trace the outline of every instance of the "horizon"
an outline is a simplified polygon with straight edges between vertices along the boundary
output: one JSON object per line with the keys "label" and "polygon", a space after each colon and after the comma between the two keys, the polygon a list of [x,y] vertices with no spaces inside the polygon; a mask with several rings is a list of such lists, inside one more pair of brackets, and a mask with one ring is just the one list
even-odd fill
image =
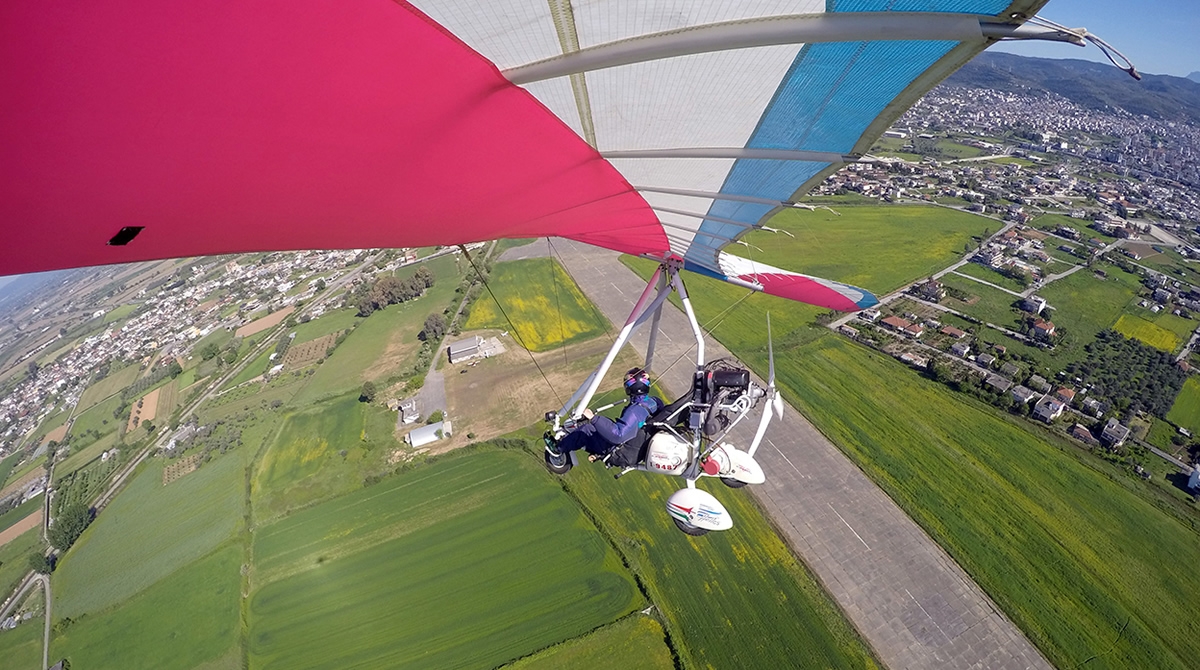
{"label": "horizon", "polygon": [[[1200,28],[1200,14],[1189,0],[1156,0],[1138,5],[1132,13],[1127,3],[1116,0],[1050,0],[1037,15],[1070,27],[1084,27],[1129,58],[1138,72],[1187,78],[1190,73],[1200,72],[1200,49],[1193,37]],[[1109,63],[1100,49],[1090,44],[1082,49],[1059,43],[1023,41],[1001,42],[988,50],[1042,58],[1086,60]]]}

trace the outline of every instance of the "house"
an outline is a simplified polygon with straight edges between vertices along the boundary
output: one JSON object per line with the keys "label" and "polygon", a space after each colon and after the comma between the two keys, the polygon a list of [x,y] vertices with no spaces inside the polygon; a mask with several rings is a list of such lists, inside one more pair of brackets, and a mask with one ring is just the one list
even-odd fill
{"label": "house", "polygon": [[1152,297],[1154,301],[1163,304],[1167,303],[1170,299],[1172,295],[1171,292],[1163,288],[1159,288],[1154,291]]}
{"label": "house", "polygon": [[456,363],[478,357],[483,355],[483,345],[484,341],[482,337],[477,335],[451,344],[448,348],[448,354],[449,362]]}
{"label": "house", "polygon": [[946,326],[940,330],[940,332],[956,339],[961,339],[967,335],[966,331],[950,326]]}
{"label": "house", "polygon": [[995,356],[989,353],[980,353],[976,358],[976,362],[985,367],[989,367],[997,360]]}
{"label": "house", "polygon": [[1015,400],[1026,404],[1032,401],[1038,394],[1031,389],[1022,385],[1017,385],[1011,389],[1011,394]]}
{"label": "house", "polygon": [[854,328],[847,325],[841,325],[838,329],[839,332],[853,339],[857,339],[859,332]]}
{"label": "house", "polygon": [[923,333],[923,327],[918,324],[911,324],[902,330],[902,333],[915,339],[920,338]]}
{"label": "house", "polygon": [[1086,398],[1083,402],[1083,406],[1084,410],[1091,413],[1098,418],[1103,412],[1102,403],[1095,398]]}
{"label": "house", "polygon": [[1062,415],[1065,409],[1065,404],[1055,398],[1048,396],[1044,396],[1035,406],[1033,412],[1034,417],[1047,423],[1051,423],[1055,419]]}
{"label": "house", "polygon": [[402,424],[410,424],[415,423],[419,420],[420,416],[418,408],[417,400],[415,397],[402,401],[398,401],[396,409],[400,414]]}
{"label": "house", "polygon": [[858,313],[858,318],[867,322],[872,323],[879,319],[881,314],[878,310],[872,309],[867,309]]}
{"label": "house", "polygon": [[1000,392],[1006,392],[1013,386],[1013,382],[998,375],[989,375],[985,382],[987,385]]}
{"label": "house", "polygon": [[1028,381],[1028,385],[1035,390],[1039,391],[1041,393],[1048,393],[1052,386],[1042,377],[1038,375],[1032,375]]}
{"label": "house", "polygon": [[895,316],[889,316],[882,319],[881,322],[886,328],[900,332],[912,325],[910,322],[902,318]]}
{"label": "house", "polygon": [[966,358],[970,351],[970,344],[965,342],[959,342],[952,345],[951,350],[955,355]]}
{"label": "house", "polygon": [[1015,377],[1019,373],[1020,369],[1015,363],[1007,362],[1001,367],[1000,372],[1005,376],[1011,378]]}
{"label": "house", "polygon": [[912,366],[923,369],[927,368],[929,362],[927,358],[919,356],[909,352],[905,352],[899,356],[899,360],[900,360]]}
{"label": "house", "polygon": [[1055,326],[1052,322],[1039,319],[1035,321],[1033,328],[1035,338],[1048,342],[1055,332]]}
{"label": "house", "polygon": [[915,293],[920,297],[931,302],[938,302],[946,296],[946,290],[942,283],[932,279],[917,286]]}
{"label": "house", "polygon": [[1076,393],[1071,389],[1063,387],[1057,390],[1055,394],[1055,397],[1066,405],[1070,405],[1074,400]]}
{"label": "house", "polygon": [[413,448],[418,448],[452,435],[451,429],[451,425],[449,421],[441,421],[415,429],[405,436],[405,441],[409,443]]}
{"label": "house", "polygon": [[1107,446],[1113,448],[1121,446],[1128,437],[1130,433],[1130,428],[1119,423],[1116,418],[1110,418],[1103,428],[1101,435],[1101,442]]}
{"label": "house", "polygon": [[1031,295],[1023,300],[1021,304],[1021,309],[1032,314],[1041,314],[1047,305],[1047,301],[1039,296]]}
{"label": "house", "polygon": [[1188,489],[1195,491],[1200,491],[1200,464],[1196,464],[1193,468],[1188,480]]}
{"label": "house", "polygon": [[1094,446],[1098,445],[1099,443],[1088,429],[1081,424],[1075,423],[1069,431],[1069,434],[1076,439],[1089,445]]}

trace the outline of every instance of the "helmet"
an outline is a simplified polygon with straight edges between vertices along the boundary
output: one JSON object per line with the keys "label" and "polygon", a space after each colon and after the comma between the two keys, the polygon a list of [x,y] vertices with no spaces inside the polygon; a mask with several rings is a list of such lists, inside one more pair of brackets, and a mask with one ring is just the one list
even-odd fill
{"label": "helmet", "polygon": [[634,397],[647,394],[651,391],[649,376],[648,372],[641,368],[632,368],[626,372],[624,384],[625,391],[628,396]]}

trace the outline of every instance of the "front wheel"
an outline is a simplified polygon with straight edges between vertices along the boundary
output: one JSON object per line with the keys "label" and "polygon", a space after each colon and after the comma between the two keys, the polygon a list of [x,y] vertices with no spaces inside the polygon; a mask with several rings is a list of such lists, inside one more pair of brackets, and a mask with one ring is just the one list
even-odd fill
{"label": "front wheel", "polygon": [[573,465],[570,454],[565,452],[557,455],[552,454],[549,450],[544,450],[544,458],[546,466],[551,472],[559,475],[563,475],[570,471]]}
{"label": "front wheel", "polygon": [[710,530],[694,526],[678,518],[672,517],[672,519],[679,530],[690,536],[701,536],[707,534]]}
{"label": "front wheel", "polygon": [[727,486],[731,488],[741,488],[747,486],[747,482],[744,482],[733,478],[721,477],[721,481]]}

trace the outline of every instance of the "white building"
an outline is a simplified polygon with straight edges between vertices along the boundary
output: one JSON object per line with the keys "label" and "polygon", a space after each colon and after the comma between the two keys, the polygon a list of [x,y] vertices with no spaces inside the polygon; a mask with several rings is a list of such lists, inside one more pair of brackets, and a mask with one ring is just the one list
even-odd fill
{"label": "white building", "polygon": [[405,439],[413,448],[418,448],[452,435],[451,424],[449,421],[442,421],[415,429],[406,435]]}

